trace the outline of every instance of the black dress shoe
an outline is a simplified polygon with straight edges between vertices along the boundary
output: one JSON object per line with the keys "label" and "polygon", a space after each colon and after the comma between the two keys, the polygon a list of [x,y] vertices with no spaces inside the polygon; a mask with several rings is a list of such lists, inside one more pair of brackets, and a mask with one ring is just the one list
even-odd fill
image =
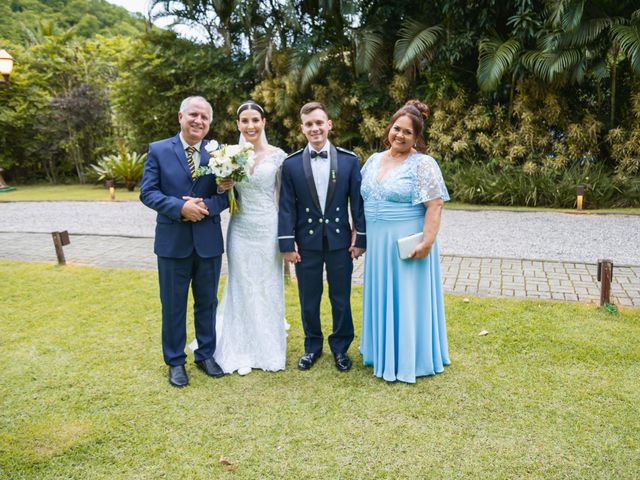
{"label": "black dress shoe", "polygon": [[210,358],[200,361],[195,362],[198,368],[205,372],[208,376],[215,377],[220,377],[224,376],[224,373],[220,366],[216,363],[212,356]]}
{"label": "black dress shoe", "polygon": [[299,370],[309,370],[318,359],[321,355],[321,352],[317,353],[306,353],[299,359],[298,366]]}
{"label": "black dress shoe", "polygon": [[351,367],[352,363],[348,356],[344,353],[334,353],[335,363],[336,367],[339,371],[344,372],[348,371]]}
{"label": "black dress shoe", "polygon": [[169,371],[168,375],[170,384],[175,387],[180,388],[184,387],[188,385],[188,378],[186,370],[183,364],[178,366],[169,366]]}

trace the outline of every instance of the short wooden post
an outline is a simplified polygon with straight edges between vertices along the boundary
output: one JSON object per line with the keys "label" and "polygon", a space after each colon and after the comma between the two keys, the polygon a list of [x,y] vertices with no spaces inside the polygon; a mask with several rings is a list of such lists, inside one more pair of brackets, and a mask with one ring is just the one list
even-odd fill
{"label": "short wooden post", "polygon": [[64,255],[63,246],[70,244],[70,241],[68,231],[64,231],[60,232],[52,232],[52,236],[55,249],[59,265],[66,265],[66,260]]}
{"label": "short wooden post", "polygon": [[597,280],[601,282],[600,301],[600,306],[611,303],[610,299],[611,289],[611,284],[613,272],[613,264],[611,260],[606,259],[598,260]]}

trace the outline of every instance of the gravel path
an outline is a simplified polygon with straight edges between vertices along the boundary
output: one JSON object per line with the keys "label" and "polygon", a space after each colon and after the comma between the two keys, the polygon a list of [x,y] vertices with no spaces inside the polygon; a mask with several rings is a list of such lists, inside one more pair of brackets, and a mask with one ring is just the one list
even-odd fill
{"label": "gravel path", "polygon": [[[574,214],[551,212],[520,212],[489,210],[459,210],[449,209],[444,212],[439,240],[442,254],[467,257],[531,259],[594,263],[600,258],[609,258],[617,265],[640,265],[640,215],[598,214]],[[66,230],[73,234],[114,235],[137,237],[154,237],[155,213],[138,202],[15,202],[0,204],[0,232],[48,232]],[[223,218],[225,225],[227,218],[226,213]]]}

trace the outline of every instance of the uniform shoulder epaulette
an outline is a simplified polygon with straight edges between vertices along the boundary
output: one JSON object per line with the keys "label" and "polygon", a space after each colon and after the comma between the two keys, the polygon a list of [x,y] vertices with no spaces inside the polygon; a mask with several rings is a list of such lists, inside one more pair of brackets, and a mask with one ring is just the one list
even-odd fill
{"label": "uniform shoulder epaulette", "polygon": [[336,149],[344,153],[346,153],[357,157],[357,154],[351,151],[341,147],[336,146]]}
{"label": "uniform shoulder epaulette", "polygon": [[292,153],[288,155],[285,159],[285,160],[290,158],[302,152],[305,149],[299,149],[299,150]]}

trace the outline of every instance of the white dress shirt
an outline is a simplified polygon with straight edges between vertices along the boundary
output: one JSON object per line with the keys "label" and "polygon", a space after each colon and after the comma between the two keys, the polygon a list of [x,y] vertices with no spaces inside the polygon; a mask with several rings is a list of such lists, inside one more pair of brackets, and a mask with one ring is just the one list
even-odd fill
{"label": "white dress shirt", "polygon": [[[322,149],[317,150],[318,153],[325,151],[327,152],[327,159],[319,156],[311,159],[311,167],[315,185],[319,201],[323,214],[324,214],[330,174],[330,142],[327,141]],[[311,151],[316,151],[310,144],[308,149]]]}
{"label": "white dress shirt", "polygon": [[191,146],[195,147],[196,151],[193,154],[192,158],[196,169],[199,168],[201,161],[201,157],[200,148],[203,141],[200,141],[194,145],[190,145],[186,142],[181,132],[179,136],[183,147],[183,150],[185,150],[185,156],[187,155],[186,152],[187,147]]}

